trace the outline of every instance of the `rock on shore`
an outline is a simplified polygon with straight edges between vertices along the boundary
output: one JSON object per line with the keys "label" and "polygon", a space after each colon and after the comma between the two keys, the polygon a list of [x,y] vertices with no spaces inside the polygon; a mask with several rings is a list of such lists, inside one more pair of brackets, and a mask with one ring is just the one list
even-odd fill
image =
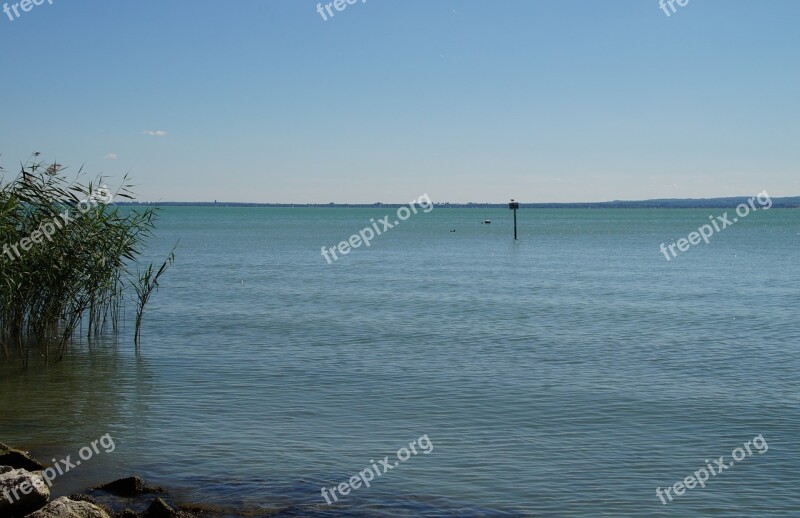
{"label": "rock on shore", "polygon": [[137,476],[133,476],[114,481],[106,484],[91,488],[90,489],[104,491],[119,496],[123,496],[130,497],[147,493],[163,493],[163,489],[158,487],[148,487],[143,480]]}
{"label": "rock on shore", "polygon": [[26,515],[40,508],[47,503],[50,497],[50,491],[41,473],[32,473],[24,469],[15,469],[10,466],[0,466],[0,516],[13,518]]}
{"label": "rock on shore", "polygon": [[[137,512],[127,509],[115,512],[111,510],[119,507],[119,502],[98,502],[92,496],[84,494],[76,494],[69,497],[62,497],[50,502],[50,489],[42,473],[47,468],[35,460],[28,453],[0,443],[0,518],[111,518],[112,512],[115,518],[194,518],[196,515],[186,511],[173,509],[162,498],[155,498],[144,511]],[[133,499],[142,499],[147,494],[164,492],[162,488],[148,486],[140,477],[132,476],[92,488],[92,490],[123,498],[129,503]]]}
{"label": "rock on shore", "polygon": [[61,497],[51,502],[39,510],[27,516],[27,518],[111,518],[102,508],[85,501],[75,501],[65,497]]}
{"label": "rock on shore", "polygon": [[9,466],[16,469],[23,469],[31,472],[44,470],[45,466],[35,460],[26,452],[12,448],[0,442],[0,466]]}

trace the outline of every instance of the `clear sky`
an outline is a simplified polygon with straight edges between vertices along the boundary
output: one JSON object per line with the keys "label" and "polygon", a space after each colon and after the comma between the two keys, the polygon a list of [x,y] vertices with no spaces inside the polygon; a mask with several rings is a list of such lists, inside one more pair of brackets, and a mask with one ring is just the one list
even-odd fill
{"label": "clear sky", "polygon": [[800,0],[691,0],[668,17],[653,0],[361,0],[324,21],[311,0],[52,0],[19,15],[0,13],[0,164],[13,171],[35,150],[72,167],[117,177],[130,172],[142,200],[282,202],[405,202],[427,192],[436,201],[538,202],[751,195],[766,189],[772,196],[800,195]]}

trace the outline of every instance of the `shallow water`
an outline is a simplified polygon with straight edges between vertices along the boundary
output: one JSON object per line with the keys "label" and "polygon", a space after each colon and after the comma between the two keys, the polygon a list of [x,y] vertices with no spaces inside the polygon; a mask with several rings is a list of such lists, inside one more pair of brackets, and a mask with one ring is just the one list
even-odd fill
{"label": "shallow water", "polygon": [[[658,246],[685,236],[723,210],[520,210],[521,240],[513,243],[510,210],[440,209],[417,215],[329,266],[319,248],[338,243],[394,209],[169,208],[163,211],[152,256],[162,258],[179,238],[177,261],[146,313],[141,355],[134,355],[130,326],[122,338],[75,349],[66,361],[46,369],[0,370],[0,440],[30,449],[42,459],[68,456],[108,432],[116,442],[114,452],[98,454],[58,480],[60,495],[131,472],[174,489],[181,499],[254,509],[292,506],[286,516],[796,516],[800,511],[799,397],[798,251],[800,243],[800,210],[761,210],[667,263]],[[329,508],[320,493],[427,433],[434,451],[416,455]],[[759,434],[768,442],[768,452],[752,455],[664,506],[656,495],[656,487],[668,487]]]}

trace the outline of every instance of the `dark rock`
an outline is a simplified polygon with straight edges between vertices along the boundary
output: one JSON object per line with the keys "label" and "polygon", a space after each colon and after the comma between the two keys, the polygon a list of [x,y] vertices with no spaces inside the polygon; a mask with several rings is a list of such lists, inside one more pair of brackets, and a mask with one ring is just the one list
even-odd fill
{"label": "dark rock", "polygon": [[32,458],[28,453],[17,449],[11,448],[4,444],[0,443],[0,466],[10,466],[16,469],[23,469],[29,471],[42,471],[47,467]]}
{"label": "dark rock", "polygon": [[195,515],[182,510],[178,511],[175,510],[171,507],[161,498],[156,498],[151,504],[146,511],[141,514],[141,518],[195,518]]}
{"label": "dark rock", "polygon": [[142,518],[173,518],[177,513],[161,498],[156,498],[142,515]]}
{"label": "dark rock", "polygon": [[74,501],[66,497],[61,497],[48,504],[43,508],[36,512],[27,516],[26,518],[110,518],[110,516],[101,508],[91,503],[83,501]]}
{"label": "dark rock", "polygon": [[114,518],[139,518],[139,514],[134,511],[130,509],[125,509],[123,510],[118,512],[114,514]]}
{"label": "dark rock", "polygon": [[146,486],[144,481],[140,478],[136,476],[132,476],[114,481],[91,489],[103,491],[119,496],[125,496],[129,497],[147,493],[163,493],[162,489],[158,487],[152,487]]}
{"label": "dark rock", "polygon": [[24,516],[44,506],[50,498],[50,491],[44,479],[40,473],[32,473],[22,469],[4,469],[0,475],[0,517],[13,517]]}

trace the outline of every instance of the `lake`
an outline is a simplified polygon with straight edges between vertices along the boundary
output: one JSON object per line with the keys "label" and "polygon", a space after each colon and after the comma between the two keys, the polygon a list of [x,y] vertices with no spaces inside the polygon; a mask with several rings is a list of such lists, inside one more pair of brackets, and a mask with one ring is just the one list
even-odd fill
{"label": "lake", "polygon": [[[515,243],[510,210],[437,208],[419,213],[328,265],[320,247],[333,247],[396,209],[170,207],[163,210],[148,257],[161,261],[178,240],[177,259],[145,314],[141,352],[135,355],[130,324],[119,338],[75,346],[65,361],[45,369],[0,370],[0,439],[46,460],[73,454],[106,433],[114,437],[115,451],[97,455],[58,479],[58,495],[134,472],[188,500],[252,509],[294,506],[291,516],[797,516],[800,511],[800,359],[799,291],[800,210],[760,210],[668,262],[658,248],[690,234],[723,209],[524,209],[519,212],[520,239]],[[335,487],[425,435],[431,443],[430,454],[421,450],[329,507],[320,489]],[[664,504],[655,489],[670,487],[760,435],[769,448],[762,453],[754,447],[736,464]]]}

